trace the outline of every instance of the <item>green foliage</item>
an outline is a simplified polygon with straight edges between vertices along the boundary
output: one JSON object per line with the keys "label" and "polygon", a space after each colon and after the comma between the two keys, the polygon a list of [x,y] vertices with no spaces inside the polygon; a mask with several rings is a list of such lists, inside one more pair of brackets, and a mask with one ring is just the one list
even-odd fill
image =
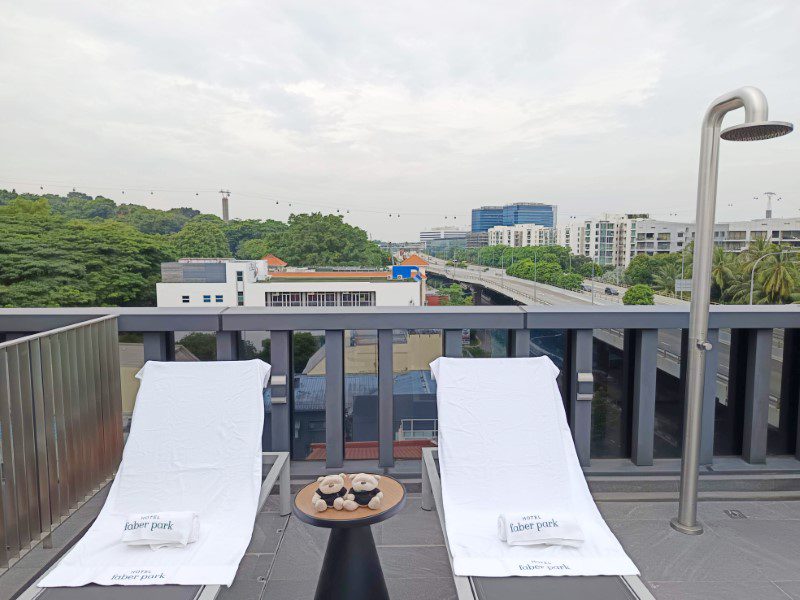
{"label": "green foliage", "polygon": [[115,221],[68,221],[59,216],[24,213],[20,214],[0,214],[0,257],[0,306],[146,306],[155,304],[155,284],[160,278],[160,263],[174,258],[170,246],[162,239],[145,235],[126,225]]}
{"label": "green foliage", "polygon": [[442,288],[438,291],[444,296],[442,299],[442,305],[453,306],[470,306],[474,304],[472,296],[466,294],[459,284],[454,283],[447,287]]}
{"label": "green foliage", "polygon": [[624,305],[654,305],[654,291],[650,286],[643,284],[637,284],[630,287],[623,296],[622,300]]}
{"label": "green foliage", "polygon": [[[261,258],[267,253],[265,252],[259,256],[242,256],[243,244],[250,242],[255,242],[261,244],[262,248],[265,244],[265,240],[269,235],[284,233],[288,226],[282,222],[270,219],[262,221],[255,219],[247,219],[245,220],[233,220],[224,225],[224,232],[229,245],[234,254],[238,258],[254,259]],[[251,250],[254,246],[248,246]]]}
{"label": "green foliage", "polygon": [[180,257],[191,258],[220,258],[229,257],[231,252],[220,221],[218,223],[202,215],[193,219],[182,228],[173,238],[175,250]]}
{"label": "green foliage", "polygon": [[270,234],[265,238],[269,251],[293,266],[357,266],[380,267],[388,264],[390,259],[388,253],[382,251],[376,243],[370,241],[365,231],[357,227],[344,223],[341,216],[314,214],[294,214],[289,217],[288,226],[284,232]]}
{"label": "green foliage", "polygon": [[292,345],[293,353],[294,373],[301,373],[305,369],[310,358],[320,347],[320,343],[319,338],[310,332],[294,332],[293,337]]}
{"label": "green foliage", "polygon": [[123,204],[118,206],[115,218],[123,222],[128,223],[143,233],[164,235],[178,232],[192,219],[200,215],[199,211],[187,208],[178,208],[165,211],[132,204]]}
{"label": "green foliage", "polygon": [[48,201],[44,198],[32,199],[30,198],[16,197],[4,205],[0,206],[0,216],[22,215],[37,216],[46,216],[50,214],[51,210]]}
{"label": "green foliage", "polygon": [[202,361],[209,361],[216,360],[216,337],[213,333],[193,332],[179,339],[178,343],[185,348],[195,356]]}

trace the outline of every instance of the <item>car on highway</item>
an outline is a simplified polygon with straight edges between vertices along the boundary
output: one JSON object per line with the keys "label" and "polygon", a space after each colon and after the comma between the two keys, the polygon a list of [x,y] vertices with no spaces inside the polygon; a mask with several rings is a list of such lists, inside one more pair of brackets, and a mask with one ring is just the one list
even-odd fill
{"label": "car on highway", "polygon": [[606,287],[604,291],[605,294],[608,295],[615,296],[619,296],[619,291],[615,289],[610,287]]}

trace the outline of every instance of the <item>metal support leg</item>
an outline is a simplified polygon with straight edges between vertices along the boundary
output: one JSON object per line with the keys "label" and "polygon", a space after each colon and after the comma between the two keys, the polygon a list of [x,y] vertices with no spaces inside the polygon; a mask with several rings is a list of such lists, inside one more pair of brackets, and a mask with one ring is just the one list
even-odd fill
{"label": "metal support leg", "polygon": [[434,500],[430,477],[424,455],[421,461],[422,484],[421,485],[421,506],[422,510],[430,511],[434,509]]}
{"label": "metal support leg", "polygon": [[335,528],[331,530],[314,600],[352,600],[356,599],[389,600],[389,597],[370,526],[347,528]]}
{"label": "metal support leg", "polygon": [[719,355],[719,329],[708,329],[707,338],[712,347],[706,354],[705,382],[704,386],[703,407],[701,419],[701,435],[699,465],[710,465],[713,461],[717,384],[717,378]]}
{"label": "metal support leg", "polygon": [[[291,451],[291,433],[290,412],[292,375],[291,370],[291,331],[270,331],[270,337],[271,344],[270,353],[273,382],[281,376],[285,378],[285,385],[280,388],[273,384],[271,391],[274,400],[271,405],[271,451]],[[283,401],[277,402],[279,397]]]}
{"label": "metal support leg", "polygon": [[288,456],[279,474],[279,509],[280,515],[285,516],[291,514],[291,500],[290,477],[290,461]]}
{"label": "metal support leg", "polygon": [[800,435],[800,427],[798,427],[798,417],[800,398],[800,329],[784,329],[784,341],[781,382],[779,426],[781,435],[785,436],[785,451],[800,457],[800,446],[797,442]]}
{"label": "metal support leg", "polygon": [[771,363],[772,329],[757,329],[749,332],[747,358],[747,378],[745,392],[744,427],[743,432],[743,445],[742,454],[745,461],[756,464],[762,464],[766,462],[767,440]]}

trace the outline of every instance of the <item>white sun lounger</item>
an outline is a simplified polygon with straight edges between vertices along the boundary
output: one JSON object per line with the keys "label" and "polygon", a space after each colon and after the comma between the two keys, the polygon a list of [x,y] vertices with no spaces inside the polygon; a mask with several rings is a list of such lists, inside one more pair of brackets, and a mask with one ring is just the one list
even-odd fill
{"label": "white sun lounger", "polygon": [[[251,538],[256,514],[262,508],[276,481],[280,485],[280,514],[290,513],[289,470],[288,453],[261,453],[263,418],[263,389],[269,380],[270,366],[255,360],[201,363],[147,363],[139,375],[142,380],[122,461],[103,507],[93,525],[76,545],[20,598],[46,600],[152,598],[156,600],[209,600],[216,597],[223,585],[230,585]],[[128,547],[120,542],[122,524],[127,513],[190,510],[200,513],[200,540],[184,548],[153,551],[146,547]],[[263,465],[272,465],[262,482]]]}
{"label": "white sun lounger", "polygon": [[[594,600],[649,599],[653,598],[638,576],[638,572],[604,522],[590,494],[578,462],[555,379],[557,369],[547,357],[515,359],[439,359],[431,365],[437,384],[439,448],[423,450],[423,509],[437,510],[448,550],[459,600],[513,600],[534,597],[541,600],[590,598]],[[499,512],[532,509],[532,505],[556,502],[569,505],[588,537],[579,549],[564,547],[510,547],[496,539],[496,522]]]}

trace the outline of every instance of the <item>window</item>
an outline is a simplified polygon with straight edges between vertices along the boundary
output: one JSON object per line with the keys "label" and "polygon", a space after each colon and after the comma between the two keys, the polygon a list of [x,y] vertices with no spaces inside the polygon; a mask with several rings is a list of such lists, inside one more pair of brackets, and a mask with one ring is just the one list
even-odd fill
{"label": "window", "polygon": [[223,295],[219,295],[219,294],[215,296],[215,302],[220,303],[224,302],[223,301]]}
{"label": "window", "polygon": [[237,292],[237,306],[243,306],[244,304],[244,293],[240,291],[241,292]]}
{"label": "window", "polygon": [[182,298],[182,303],[189,303],[190,301],[190,296],[186,295],[183,295]]}
{"label": "window", "polygon": [[211,301],[211,296],[209,295],[203,295],[203,302],[206,303],[210,303]]}
{"label": "window", "polygon": [[237,271],[236,274],[236,281],[239,282],[243,282],[243,271]]}

